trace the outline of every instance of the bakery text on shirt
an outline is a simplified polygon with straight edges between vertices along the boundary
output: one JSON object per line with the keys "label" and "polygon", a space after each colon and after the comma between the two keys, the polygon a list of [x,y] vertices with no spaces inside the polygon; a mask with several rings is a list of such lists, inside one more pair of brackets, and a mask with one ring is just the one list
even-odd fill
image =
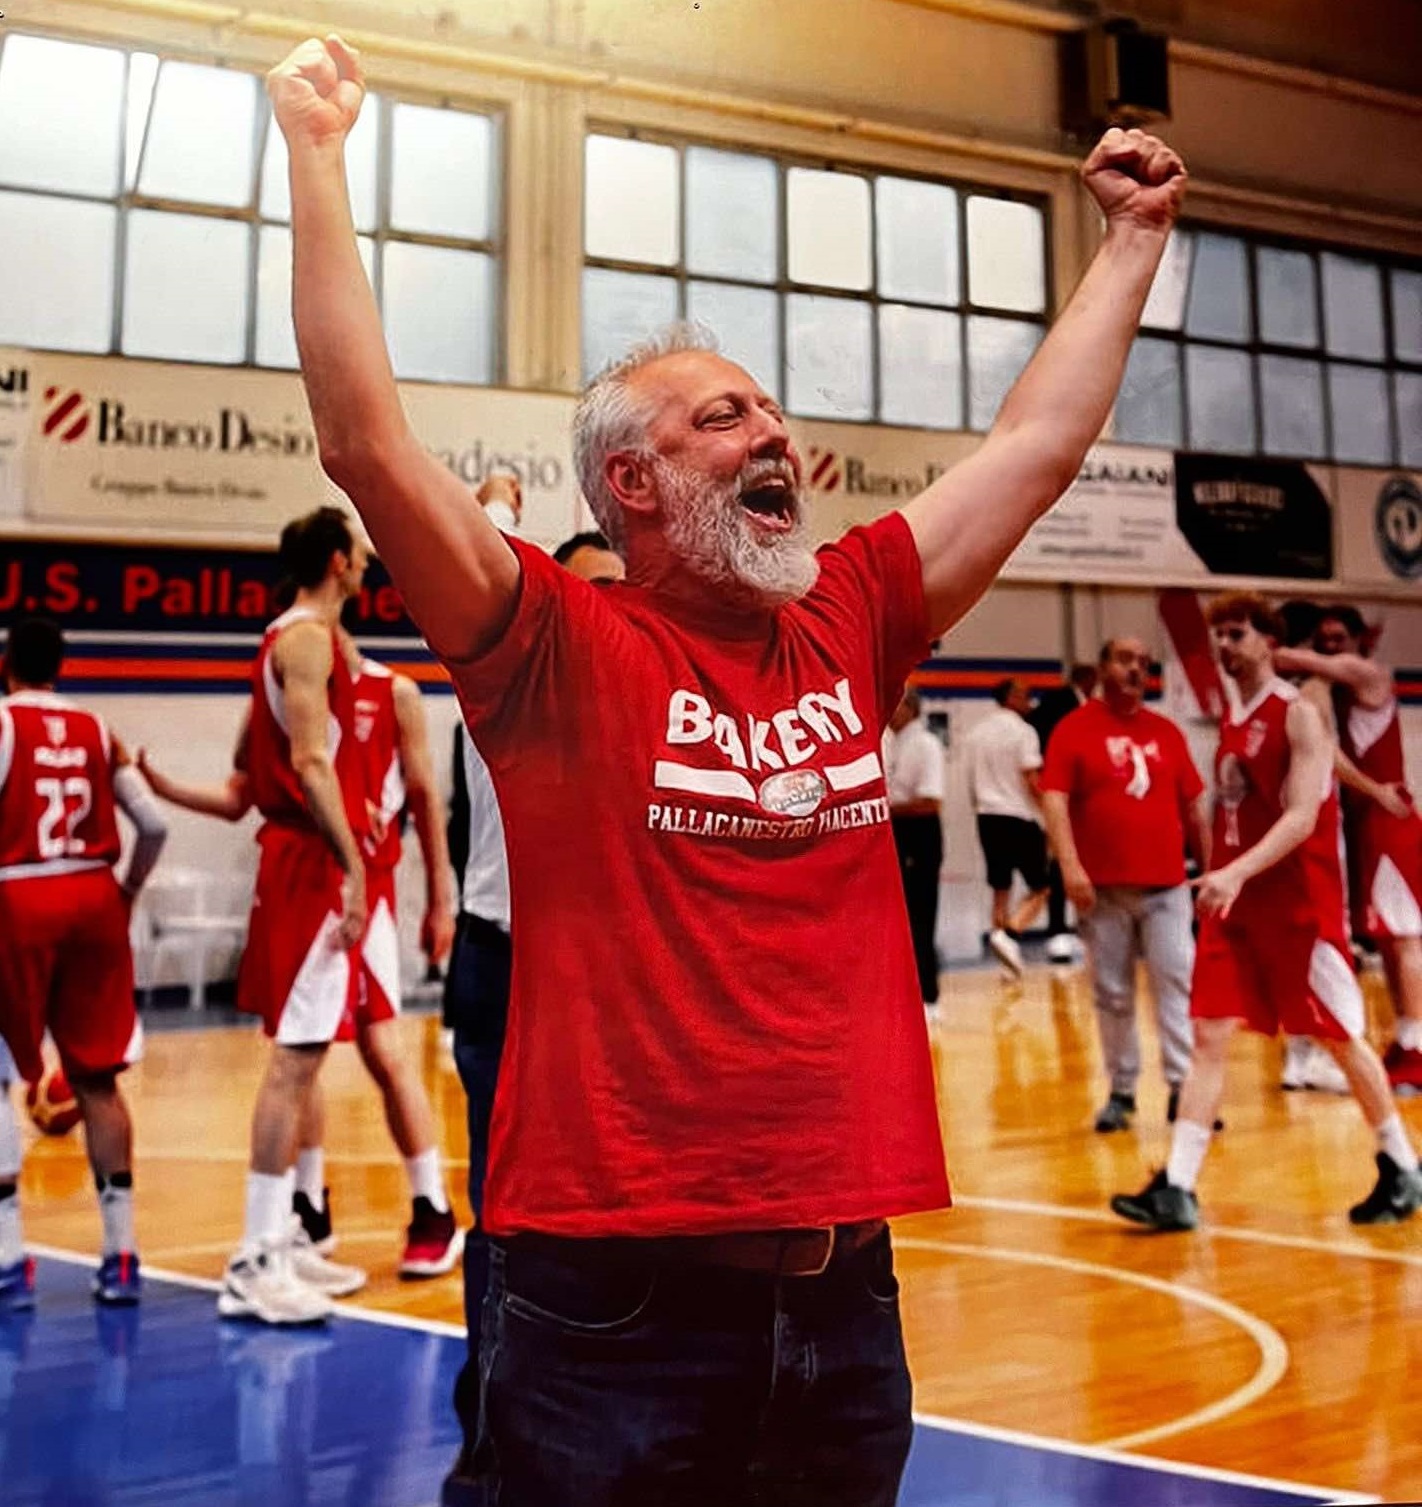
{"label": "bakery text on shirt", "polygon": [[[848,677],[843,677],[830,689],[810,690],[766,719],[722,710],[696,691],[678,687],[669,696],[665,744],[681,756],[657,759],[652,778],[657,789],[731,801],[767,814],[760,816],[660,802],[648,803],[647,829],[716,838],[790,840],[889,822],[888,798],[878,795],[820,809],[830,794],[847,794],[876,785],[884,773],[876,750],[854,756],[846,745],[864,734],[865,723],[855,706]],[[680,750],[696,747],[720,753],[719,767],[688,763]]]}

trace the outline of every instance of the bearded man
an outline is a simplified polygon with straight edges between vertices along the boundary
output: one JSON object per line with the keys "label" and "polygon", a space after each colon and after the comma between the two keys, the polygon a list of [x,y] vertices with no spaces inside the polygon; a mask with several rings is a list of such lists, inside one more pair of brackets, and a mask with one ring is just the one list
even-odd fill
{"label": "bearded man", "polygon": [[342,149],[364,95],[357,57],[337,38],[305,43],[269,76],[274,112],[290,146],[296,335],[324,468],[355,502],[430,646],[449,668],[506,818],[514,948],[508,1033],[493,1116],[485,1222],[496,1242],[483,1322],[486,1413],[503,1494],[521,1506],[892,1504],[911,1437],[910,1397],[886,1218],[947,1202],[930,1061],[880,762],[880,740],[909,670],[989,586],[1028,528],[1070,483],[1105,419],[1185,185],[1179,158],[1141,133],[1109,132],[1083,172],[1109,223],[1100,253],[976,454],[904,507],[815,554],[807,544],[800,459],[779,406],[748,374],[683,329],[648,343],[590,384],[573,421],[579,480],[604,534],[627,563],[626,583],[595,588],[491,525],[460,482],[418,444],[402,410],[350,219]]}

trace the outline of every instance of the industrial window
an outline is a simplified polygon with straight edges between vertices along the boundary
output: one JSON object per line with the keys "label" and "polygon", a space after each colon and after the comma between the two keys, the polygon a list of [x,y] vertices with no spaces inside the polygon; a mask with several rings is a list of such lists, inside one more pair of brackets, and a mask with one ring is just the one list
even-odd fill
{"label": "industrial window", "polygon": [[1116,408],[1115,435],[1125,441],[1221,452],[1378,465],[1422,465],[1422,272],[1377,256],[1186,226],[1175,232],[1155,282]]}
{"label": "industrial window", "polygon": [[1050,304],[1046,220],[1042,205],[987,190],[878,171],[832,167],[703,145],[593,133],[586,139],[583,299],[583,372],[588,378],[656,327],[681,316],[704,322],[715,331],[726,354],[743,365],[792,412],[804,416],[983,431],[1044,334]]}
{"label": "industrial window", "polygon": [[[255,74],[109,47],[10,33],[0,43],[0,263],[5,269],[5,296],[0,301],[0,342],[40,348],[288,368],[297,365],[290,311],[291,256],[286,152]],[[396,373],[404,379],[490,383],[498,373],[498,122],[490,116],[369,95],[347,146],[347,169],[362,258],[378,295]]]}

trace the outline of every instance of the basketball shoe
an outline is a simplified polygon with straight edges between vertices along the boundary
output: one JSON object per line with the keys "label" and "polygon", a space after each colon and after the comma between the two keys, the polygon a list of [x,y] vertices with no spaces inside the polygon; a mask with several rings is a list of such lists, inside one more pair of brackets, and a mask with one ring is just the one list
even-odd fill
{"label": "basketball shoe", "polygon": [[414,1198],[411,1224],[407,1228],[406,1245],[399,1269],[400,1277],[407,1279],[431,1278],[449,1272],[459,1260],[463,1250],[464,1232],[458,1228],[452,1210],[437,1211],[428,1198],[422,1196]]}
{"label": "basketball shoe", "polygon": [[304,1325],[325,1322],[334,1311],[330,1297],[296,1278],[292,1266],[290,1246],[286,1239],[270,1239],[238,1250],[229,1261],[224,1276],[224,1285],[217,1302],[218,1312],[223,1318],[250,1318],[269,1325]]}
{"label": "basketball shoe", "polygon": [[1198,1225],[1198,1203],[1194,1193],[1169,1183],[1161,1170],[1140,1193],[1115,1195],[1111,1200],[1110,1207],[1119,1216],[1131,1222],[1147,1226],[1158,1232],[1191,1231]]}
{"label": "basketball shoe", "polygon": [[1411,1217],[1422,1205],[1422,1170],[1404,1171],[1386,1152],[1378,1152],[1375,1158],[1379,1176],[1374,1188],[1367,1198],[1349,1210],[1349,1221],[1356,1226],[1399,1223]]}
{"label": "basketball shoe", "polygon": [[117,1252],[103,1257],[93,1279],[92,1289],[95,1300],[102,1305],[123,1306],[137,1304],[141,1293],[140,1259],[134,1252]]}
{"label": "basketball shoe", "polygon": [[322,1207],[318,1210],[304,1192],[297,1190],[293,1195],[293,1211],[299,1219],[311,1247],[323,1256],[332,1255],[337,1243],[333,1230],[329,1187],[322,1190]]}

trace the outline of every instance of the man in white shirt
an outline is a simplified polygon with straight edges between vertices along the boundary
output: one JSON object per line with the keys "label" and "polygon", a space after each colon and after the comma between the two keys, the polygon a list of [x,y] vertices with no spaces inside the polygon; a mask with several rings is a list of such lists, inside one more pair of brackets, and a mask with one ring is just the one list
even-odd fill
{"label": "man in white shirt", "polygon": [[[1025,719],[1031,704],[1029,691],[1020,680],[1008,678],[993,691],[998,707],[974,728],[967,738],[969,786],[992,895],[992,927],[988,940],[989,948],[1010,973],[1020,977],[1023,971],[1019,936],[1039,915],[1048,893],[1047,850],[1042,824],[1039,776],[1043,761],[1040,737]],[[1013,911],[1008,910],[1014,874],[1020,874],[1029,893]]]}
{"label": "man in white shirt", "polygon": [[938,963],[935,941],[941,863],[943,854],[940,809],[944,791],[943,745],[922,720],[919,694],[908,687],[890,720],[884,741],[885,772],[893,832],[902,877],[924,1007],[934,1008],[939,996]]}
{"label": "man in white shirt", "polygon": [[[481,1506],[492,1499],[492,1463],[482,1448],[479,1354],[480,1320],[489,1280],[489,1245],[482,1218],[491,1116],[507,1024],[512,962],[508,863],[501,812],[489,770],[461,719],[457,729],[454,826],[467,811],[467,828],[450,839],[456,867],[462,869],[460,909],[444,994],[444,1024],[453,1030],[455,1062],[466,1094],[469,1141],[468,1191],[476,1224],[465,1239],[464,1269],[468,1359],[456,1382],[455,1405],[464,1433],[463,1447],[442,1492],[447,1507]],[[600,533],[575,534],[554,552],[554,559],[572,573],[597,585],[622,580],[626,567]],[[500,529],[514,533],[522,511],[519,484],[512,476],[491,476],[478,491],[478,501]]]}

